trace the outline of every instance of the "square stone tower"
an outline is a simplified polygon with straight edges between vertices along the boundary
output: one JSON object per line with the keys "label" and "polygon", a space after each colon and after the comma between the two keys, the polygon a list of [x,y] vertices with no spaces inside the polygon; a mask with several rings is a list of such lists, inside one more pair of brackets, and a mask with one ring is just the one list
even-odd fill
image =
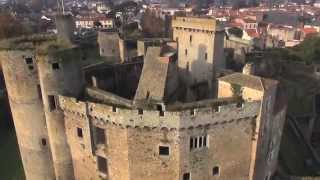
{"label": "square stone tower", "polygon": [[224,39],[224,31],[220,24],[214,19],[205,18],[185,17],[175,17],[172,22],[173,32],[173,37],[178,43],[178,65],[183,78],[187,83],[191,86],[198,83],[209,82],[209,88],[211,85],[211,81],[215,79],[215,73],[217,69],[222,69],[225,67],[225,63],[223,47]]}

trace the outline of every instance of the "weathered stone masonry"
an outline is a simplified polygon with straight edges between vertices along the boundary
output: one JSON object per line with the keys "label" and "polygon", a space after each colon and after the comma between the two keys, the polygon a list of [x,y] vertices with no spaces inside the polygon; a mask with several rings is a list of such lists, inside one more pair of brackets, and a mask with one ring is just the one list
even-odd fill
{"label": "weathered stone masonry", "polygon": [[[223,169],[223,174],[218,175],[222,179],[227,179],[233,177],[239,177],[236,179],[246,179],[249,175],[243,171],[239,171],[240,164],[236,164],[238,158],[246,157],[247,166],[243,166],[249,173],[250,157],[250,146],[255,118],[257,117],[260,106],[260,102],[244,103],[241,107],[234,104],[221,106],[218,108],[212,107],[186,110],[184,111],[166,111],[163,116],[159,116],[159,111],[143,110],[143,114],[139,114],[138,109],[125,109],[101,104],[79,101],[74,98],[59,96],[59,103],[65,113],[67,134],[71,149],[72,154],[76,160],[80,171],[87,171],[77,178],[82,179],[98,177],[91,172],[97,171],[96,155],[106,157],[109,169],[108,173],[109,177],[118,177],[115,179],[150,179],[181,179],[184,173],[191,172],[194,179],[211,179],[211,167],[215,164]],[[189,145],[189,140],[190,136],[198,136],[205,135],[209,137],[208,142],[211,146],[202,150],[190,153]],[[106,134],[106,144],[104,148],[100,149],[92,146],[94,139],[90,133],[94,127],[99,127],[104,129]],[[224,152],[215,147],[218,141],[222,143],[235,138],[238,140],[233,143],[229,143],[230,151],[241,150],[247,152],[247,156],[243,156],[233,157],[232,155],[224,156]],[[170,146],[170,154],[168,157],[159,155],[158,148],[161,145]],[[77,139],[76,128],[82,128],[84,137],[82,140]],[[239,131],[239,135],[227,135],[228,131],[222,130],[231,128],[234,131]],[[206,157],[211,154],[216,157],[214,161],[208,161]],[[86,156],[79,155],[79,147]],[[224,160],[230,158],[237,158],[229,162]],[[216,153],[222,154],[217,157]],[[191,112],[196,112],[192,116]],[[242,136],[247,136],[242,140]],[[82,175],[87,174],[86,178]],[[237,172],[233,171],[237,168]],[[82,160],[78,159],[81,156]]]}

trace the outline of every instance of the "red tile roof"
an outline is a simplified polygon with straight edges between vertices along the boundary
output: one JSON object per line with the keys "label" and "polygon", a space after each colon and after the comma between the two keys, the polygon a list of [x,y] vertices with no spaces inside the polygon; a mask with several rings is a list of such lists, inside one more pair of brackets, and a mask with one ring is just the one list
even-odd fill
{"label": "red tile roof", "polygon": [[255,37],[253,38],[258,37],[259,37],[259,35],[256,29],[247,29],[245,30],[250,37]]}
{"label": "red tile roof", "polygon": [[318,31],[314,28],[310,27],[311,28],[304,28],[303,31],[305,35],[312,34],[318,33],[316,32]]}

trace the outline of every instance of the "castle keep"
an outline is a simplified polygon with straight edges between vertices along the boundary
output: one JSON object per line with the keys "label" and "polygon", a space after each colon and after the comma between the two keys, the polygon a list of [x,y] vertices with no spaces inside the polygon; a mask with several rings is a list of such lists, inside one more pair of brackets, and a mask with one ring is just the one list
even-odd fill
{"label": "castle keep", "polygon": [[[223,68],[223,37],[217,28],[214,19],[185,18],[176,18],[173,23],[174,35],[178,40],[176,44],[167,40],[156,43],[138,43],[144,46],[139,48],[141,57],[121,59],[121,50],[114,50],[99,46],[95,42],[90,46],[75,41],[70,33],[63,33],[63,37],[52,35],[42,35],[22,37],[2,42],[0,55],[25,173],[28,180],[58,179],[63,180],[80,179],[137,180],[231,180],[255,180],[270,179],[277,165],[277,159],[286,111],[286,107],[276,81],[255,76],[247,69],[242,73],[233,73],[219,77],[215,73],[216,69]],[[108,32],[99,37],[99,43],[106,44],[106,39],[120,38],[116,35]],[[69,23],[61,23],[63,27],[57,30],[73,28]],[[113,39],[110,46],[117,47],[119,42]],[[186,57],[183,49],[187,49],[189,57]],[[93,53],[99,48],[101,55]]]}

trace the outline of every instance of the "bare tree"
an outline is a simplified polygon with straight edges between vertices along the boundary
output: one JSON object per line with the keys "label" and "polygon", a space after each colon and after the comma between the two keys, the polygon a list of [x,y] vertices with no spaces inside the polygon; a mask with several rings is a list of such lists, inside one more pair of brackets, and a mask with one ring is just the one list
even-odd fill
{"label": "bare tree", "polygon": [[0,39],[8,38],[21,35],[27,33],[26,30],[27,29],[23,27],[21,23],[12,16],[9,14],[0,14]]}

